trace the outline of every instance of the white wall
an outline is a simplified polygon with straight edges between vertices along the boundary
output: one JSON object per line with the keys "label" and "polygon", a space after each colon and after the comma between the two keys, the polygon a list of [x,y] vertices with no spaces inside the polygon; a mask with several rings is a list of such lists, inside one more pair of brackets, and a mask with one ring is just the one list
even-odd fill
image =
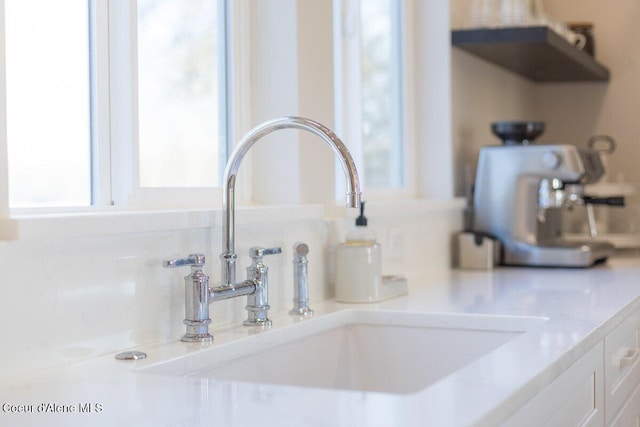
{"label": "white wall", "polygon": [[537,90],[535,108],[548,124],[546,136],[549,140],[565,142],[583,146],[591,135],[606,134],[613,136],[618,143],[618,151],[608,160],[609,178],[620,178],[633,183],[640,183],[640,32],[637,27],[640,20],[640,2],[627,0],[610,0],[605,2],[597,0],[545,0],[545,8],[549,14],[565,21],[593,21],[596,44],[596,58],[610,69],[612,79],[607,83],[560,84],[543,85]]}
{"label": "white wall", "polygon": [[[526,79],[459,49],[452,48],[451,72],[452,76],[452,121],[455,170],[456,195],[464,195],[474,177],[478,151],[482,146],[499,144],[500,140],[491,133],[490,124],[495,121],[514,120],[536,120],[540,117],[535,108],[536,85]],[[469,0],[451,0],[451,28],[460,28],[468,26]]]}
{"label": "white wall", "polygon": [[464,195],[470,183],[469,179],[473,180],[479,149],[484,146],[500,144],[500,139],[493,135],[490,128],[491,122],[509,120],[536,120],[540,118],[534,107],[535,86],[527,80],[494,65],[478,59],[465,52],[454,48],[452,52],[452,128],[455,164],[456,195]]}
{"label": "white wall", "polygon": [[[452,47],[453,144],[456,150],[456,193],[462,195],[465,169],[474,168],[478,150],[481,146],[500,143],[489,131],[490,122],[498,120],[544,120],[548,129],[539,139],[544,142],[567,143],[584,146],[589,137],[596,134],[609,134],[618,140],[618,150],[608,161],[609,177],[640,183],[640,69],[640,33],[636,27],[640,17],[640,2],[625,0],[600,1],[596,0],[544,0],[544,8],[549,15],[564,21],[589,21],[595,23],[596,58],[611,70],[611,81],[604,83],[551,83],[537,84]],[[469,0],[452,0],[452,27],[462,26],[469,7]]]}
{"label": "white wall", "polygon": [[456,107],[452,103],[452,79],[450,50],[449,1],[424,1],[418,0],[413,25],[417,28],[416,55],[416,73],[414,79],[416,83],[417,102],[415,124],[417,129],[418,151],[416,168],[419,172],[418,177],[418,196],[422,197],[446,199],[454,196],[454,176],[455,166],[454,159],[455,153],[452,144],[452,113]]}

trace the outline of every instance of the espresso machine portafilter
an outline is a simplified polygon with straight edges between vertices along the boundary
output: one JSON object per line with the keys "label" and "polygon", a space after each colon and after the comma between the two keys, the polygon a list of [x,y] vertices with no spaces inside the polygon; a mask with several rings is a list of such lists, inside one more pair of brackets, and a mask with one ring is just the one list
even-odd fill
{"label": "espresso machine portafilter", "polygon": [[523,145],[511,144],[485,147],[480,150],[473,197],[473,215],[472,228],[474,232],[488,235],[500,241],[502,248],[500,263],[504,265],[545,267],[587,267],[606,260],[615,249],[609,242],[587,241],[568,241],[563,238],[562,225],[562,211],[569,207],[592,203],[624,206],[624,198],[595,198],[584,194],[584,185],[596,182],[605,172],[598,152],[590,149],[584,150],[572,145]]}

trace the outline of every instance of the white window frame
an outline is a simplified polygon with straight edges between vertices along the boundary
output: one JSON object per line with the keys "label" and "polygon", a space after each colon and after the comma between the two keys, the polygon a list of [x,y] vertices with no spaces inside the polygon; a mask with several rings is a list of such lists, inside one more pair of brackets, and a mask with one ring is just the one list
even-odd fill
{"label": "white window frame", "polygon": [[[363,148],[361,97],[361,77],[359,23],[359,3],[367,0],[334,0],[334,34],[335,66],[336,130],[345,139],[360,171],[364,171]],[[415,15],[415,5],[413,0],[403,0],[398,2],[399,8],[398,24],[400,33],[400,55],[404,61],[404,65],[400,67],[401,93],[398,98],[404,101],[400,107],[403,112],[400,125],[403,142],[403,186],[373,189],[363,186],[368,200],[404,199],[415,198],[417,194],[416,157],[416,148],[417,140],[414,123],[416,108],[415,92],[408,89],[415,86],[414,75],[415,64],[413,52],[416,34],[413,20],[408,18]]]}
{"label": "white window frame", "polygon": [[[8,196],[8,173],[6,119],[0,125],[0,167],[5,172],[0,175],[0,218],[8,218],[15,215],[68,212],[90,212],[116,208],[139,209],[213,208],[221,205],[221,187],[199,188],[144,188],[140,186],[138,148],[137,97],[137,2],[129,0],[89,0],[89,18],[92,30],[90,35],[91,99],[91,141],[92,160],[91,169],[92,205],[87,207],[10,208]],[[233,131],[238,128],[232,121],[233,114],[227,114],[228,108],[221,108],[221,124],[227,127],[227,136],[222,143],[227,153],[230,149]],[[225,45],[225,68],[220,76],[230,75],[235,66],[232,62],[243,55],[231,54],[234,50]],[[239,2],[226,1],[225,8],[234,8],[234,13],[224,9],[224,15],[228,25],[232,16],[241,17]],[[6,81],[0,82],[0,117],[6,117]],[[5,46],[4,31],[0,31],[0,70],[5,68]],[[232,106],[230,92],[232,88],[223,76],[220,87],[224,91],[228,107]],[[231,28],[226,27],[222,30],[239,48],[239,39],[230,33]],[[0,27],[4,28],[4,0],[0,0]],[[219,160],[222,164],[226,163],[226,157]],[[245,86],[240,83],[235,83],[235,87]]]}
{"label": "white window frame", "polygon": [[[137,57],[136,53],[137,41],[137,2],[128,0],[109,0],[109,53],[111,58],[109,72],[111,83],[109,94],[110,107],[111,158],[119,161],[111,163],[111,199],[108,204],[144,209],[149,208],[212,208],[221,206],[222,187],[190,188],[144,188],[140,184],[138,127],[137,74]],[[227,65],[230,49],[225,45],[225,71],[219,74],[225,83],[219,85],[219,89],[225,91],[225,102],[230,105],[229,87],[225,75],[230,75],[231,65]],[[225,112],[229,109],[221,108],[222,117],[221,124],[231,130],[231,121]],[[227,135],[224,144],[228,153],[231,135]],[[227,22],[231,15],[226,9],[223,13]],[[219,160],[221,164],[226,162],[226,157]],[[221,32],[230,34],[226,27]],[[225,2],[227,6],[232,2]]]}
{"label": "white window frame", "polygon": [[97,207],[112,205],[111,160],[110,98],[109,94],[110,88],[109,55],[109,2],[91,0],[89,4],[89,17],[90,27],[96,29],[90,33],[91,100],[90,108],[91,112],[91,147],[92,155],[91,182],[92,206]]}
{"label": "white window frame", "polygon": [[[417,189],[402,193],[395,191],[388,197],[426,198],[434,201],[441,200],[450,201],[453,196],[451,123],[450,76],[450,41],[448,21],[448,2],[423,2],[412,0],[405,0],[406,81],[405,85],[407,105],[406,114],[406,138],[415,155],[408,153],[410,176]],[[109,155],[101,157],[106,164],[99,164],[94,173],[100,174],[100,170],[123,171],[122,182],[100,194],[100,208],[91,208],[77,215],[65,213],[63,218],[69,218],[73,225],[66,229],[59,226],[56,219],[40,209],[36,215],[17,215],[9,210],[5,121],[0,121],[0,220],[0,239],[11,239],[30,234],[22,228],[34,230],[31,236],[46,236],[44,229],[49,229],[49,235],[60,236],[68,234],[91,235],[114,233],[130,218],[130,227],[122,229],[142,232],[154,229],[156,222],[144,220],[141,228],[141,218],[153,219],[161,214],[164,222],[157,229],[173,229],[176,218],[182,221],[184,209],[194,206],[181,206],[180,211],[166,210],[169,197],[163,198],[162,213],[154,209],[138,212],[140,207],[130,206],[120,209],[109,206],[114,197],[122,197],[127,203],[133,171],[124,164],[133,160],[132,150],[126,144],[99,146],[98,150],[106,150]],[[234,56],[227,63],[234,71],[230,86],[235,102],[230,105],[233,116],[230,141],[235,141],[249,129],[255,115],[251,100],[250,69],[252,44],[247,41],[254,36],[250,19],[254,4],[249,0],[231,0],[233,18],[231,29]],[[238,183],[236,202],[242,203],[251,201],[251,168],[248,164],[243,167],[243,181]],[[113,135],[119,131],[126,137],[126,127],[112,126],[110,121],[96,127],[103,140],[121,141]],[[94,83],[108,93],[97,105],[122,113],[109,97],[109,86],[105,84],[106,75],[99,73]],[[105,10],[114,13],[113,5],[127,6],[128,0],[96,0],[100,6],[95,19],[105,23]],[[325,204],[325,215],[342,217],[343,211],[330,206],[343,206],[341,194],[335,205]],[[4,117],[6,105],[4,82],[0,80],[0,117]],[[313,109],[312,118],[334,117],[334,111],[323,106],[319,114]],[[4,68],[4,33],[0,30],[0,67]],[[88,225],[78,231],[78,221],[101,225],[95,229]],[[0,0],[0,28],[4,22],[4,0]],[[202,220],[201,209],[189,210],[198,221]],[[336,182],[342,182],[342,169],[335,172]],[[305,102],[315,107],[318,103],[305,98]],[[117,31],[110,29],[110,38],[116,37]],[[96,38],[92,43],[105,43],[104,39]],[[217,202],[222,198],[215,195],[209,199]],[[203,227],[205,223],[195,221],[196,227]],[[213,222],[218,216],[206,214]],[[372,200],[371,192],[365,192],[367,199]],[[117,215],[119,221],[111,220]],[[111,7],[103,6],[108,1]],[[110,157],[119,161],[111,162]],[[330,119],[325,119],[330,126]],[[339,133],[347,141],[347,137]]]}
{"label": "white window frame", "polygon": [[[0,79],[0,171],[0,218],[9,218],[10,214],[9,209],[9,192],[8,169],[7,134],[6,117],[6,78]],[[5,62],[6,55],[5,48],[5,33],[4,29],[5,15],[5,7],[4,0],[0,0],[0,24],[2,28],[0,32],[0,70],[3,70],[1,75],[6,76],[5,69],[6,69]]]}

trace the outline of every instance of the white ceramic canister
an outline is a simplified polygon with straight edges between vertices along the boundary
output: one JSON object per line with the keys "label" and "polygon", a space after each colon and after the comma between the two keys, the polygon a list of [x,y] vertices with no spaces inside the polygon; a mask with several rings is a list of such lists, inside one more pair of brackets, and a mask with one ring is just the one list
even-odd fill
{"label": "white ceramic canister", "polygon": [[382,277],[382,268],[381,245],[376,242],[346,242],[338,245],[336,253],[336,269],[335,300],[343,302],[365,303],[378,301],[385,298],[381,292],[383,284]]}

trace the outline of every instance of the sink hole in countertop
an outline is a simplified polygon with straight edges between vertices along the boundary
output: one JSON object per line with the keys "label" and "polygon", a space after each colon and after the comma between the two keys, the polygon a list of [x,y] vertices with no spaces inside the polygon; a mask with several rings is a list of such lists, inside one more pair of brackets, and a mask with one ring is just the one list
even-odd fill
{"label": "sink hole in countertop", "polygon": [[420,313],[385,311],[346,310],[279,329],[253,335],[237,341],[226,343],[180,358],[143,368],[141,372],[219,380],[286,385],[304,387],[406,394],[417,392],[423,389],[526,332],[547,319],[535,317],[475,315],[440,313]]}

